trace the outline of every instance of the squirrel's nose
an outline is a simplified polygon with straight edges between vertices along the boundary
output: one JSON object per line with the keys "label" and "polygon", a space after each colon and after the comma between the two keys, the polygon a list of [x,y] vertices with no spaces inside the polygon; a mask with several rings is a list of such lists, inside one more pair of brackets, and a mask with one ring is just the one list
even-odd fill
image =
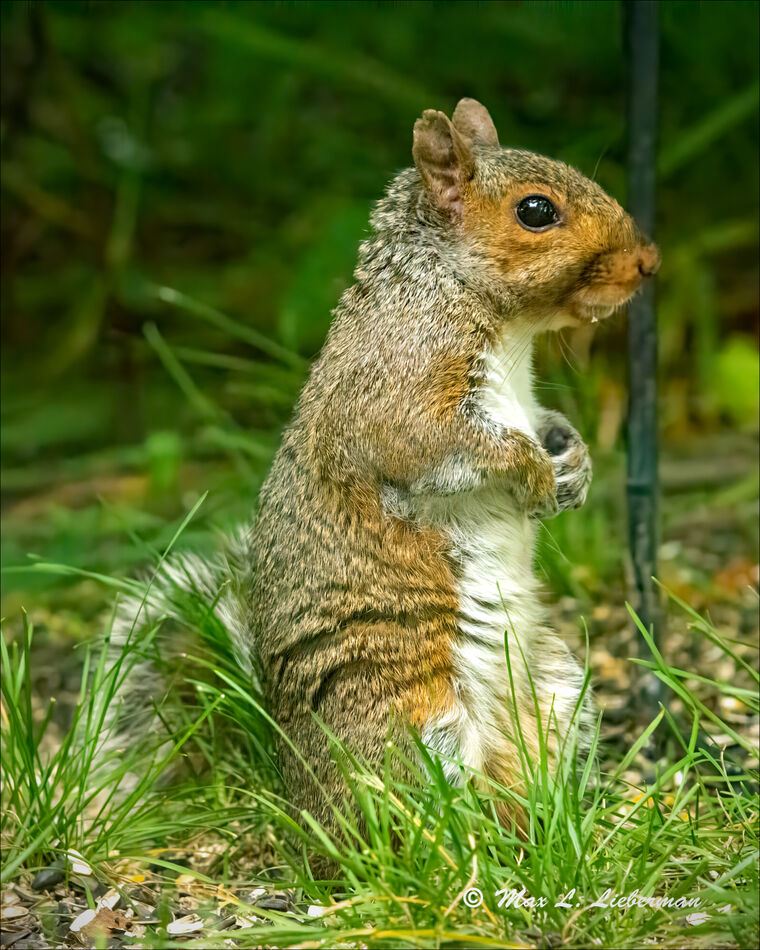
{"label": "squirrel's nose", "polygon": [[660,264],[660,254],[656,244],[650,244],[640,248],[638,258],[638,268],[641,275],[645,277],[651,276],[657,272]]}

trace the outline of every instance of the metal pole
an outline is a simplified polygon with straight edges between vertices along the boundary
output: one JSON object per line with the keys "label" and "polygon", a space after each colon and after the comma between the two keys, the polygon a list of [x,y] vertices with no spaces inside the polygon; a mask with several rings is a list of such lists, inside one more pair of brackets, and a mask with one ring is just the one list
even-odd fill
{"label": "metal pole", "polygon": [[[657,590],[651,579],[656,574],[658,541],[657,506],[658,483],[657,456],[657,329],[653,284],[648,280],[642,291],[628,306],[628,359],[629,381],[627,493],[630,549],[635,587],[633,605],[644,625],[658,638],[661,616]],[[628,209],[644,233],[654,240],[656,169],[656,139],[658,115],[658,9],[655,0],[623,0],[624,37],[627,66],[627,110],[628,150],[627,157]],[[658,699],[659,681],[653,676],[643,683],[648,713]],[[642,649],[649,654],[642,637]]]}

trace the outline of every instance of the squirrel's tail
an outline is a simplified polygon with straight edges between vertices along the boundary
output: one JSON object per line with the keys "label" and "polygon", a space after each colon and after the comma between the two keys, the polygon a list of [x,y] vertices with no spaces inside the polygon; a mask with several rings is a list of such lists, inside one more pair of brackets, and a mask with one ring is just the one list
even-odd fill
{"label": "squirrel's tail", "polygon": [[109,652],[118,681],[109,707],[98,757],[102,763],[125,748],[149,742],[154,748],[161,740],[172,741],[175,724],[171,711],[179,706],[174,700],[186,697],[191,690],[188,680],[198,678],[198,667],[188,673],[188,657],[206,656],[214,666],[221,666],[248,681],[253,690],[257,690],[249,622],[250,582],[249,526],[245,526],[224,537],[217,553],[208,558],[195,553],[170,554],[153,573],[118,603],[110,635]]}

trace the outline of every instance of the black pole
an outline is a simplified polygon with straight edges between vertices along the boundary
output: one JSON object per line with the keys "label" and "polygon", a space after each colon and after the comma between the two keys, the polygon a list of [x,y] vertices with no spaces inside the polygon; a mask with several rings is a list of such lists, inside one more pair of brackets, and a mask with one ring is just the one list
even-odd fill
{"label": "black pole", "polygon": [[[630,549],[634,580],[633,605],[644,625],[658,638],[661,620],[657,590],[652,581],[657,569],[657,496],[658,492],[657,449],[657,328],[653,283],[647,280],[643,289],[628,306],[628,358],[629,380],[627,492]],[[627,65],[627,113],[628,147],[627,159],[628,209],[644,233],[654,241],[656,170],[656,138],[658,115],[658,10],[656,0],[623,0],[624,37]],[[659,681],[652,676],[643,683],[649,702],[644,702],[648,713],[657,700]],[[642,637],[643,652],[649,653]]]}

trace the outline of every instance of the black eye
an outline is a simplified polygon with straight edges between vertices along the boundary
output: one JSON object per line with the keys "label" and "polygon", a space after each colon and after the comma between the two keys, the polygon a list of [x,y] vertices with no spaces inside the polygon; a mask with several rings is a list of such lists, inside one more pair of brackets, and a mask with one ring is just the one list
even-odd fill
{"label": "black eye", "polygon": [[542,231],[559,222],[559,216],[557,210],[551,200],[541,195],[531,195],[522,199],[516,207],[516,213],[518,221],[525,229],[533,231]]}

